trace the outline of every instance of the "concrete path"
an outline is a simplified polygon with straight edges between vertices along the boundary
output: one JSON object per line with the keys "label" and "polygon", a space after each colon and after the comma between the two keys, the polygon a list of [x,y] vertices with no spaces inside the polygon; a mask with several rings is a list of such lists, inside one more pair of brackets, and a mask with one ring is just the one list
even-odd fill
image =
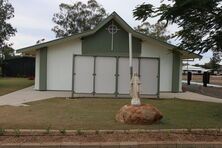
{"label": "concrete path", "polygon": [[206,102],[222,103],[222,99],[220,99],[204,95],[202,95],[200,94],[187,91],[188,92],[180,93],[162,93],[160,94],[160,98],[167,98],[165,99],[175,98],[187,100],[201,101]]}
{"label": "concrete path", "polygon": [[3,105],[19,106],[23,106],[25,104],[23,103],[31,102],[35,101],[42,100],[55,97],[69,97],[71,96],[71,92],[57,91],[35,91],[33,86],[27,88],[2,96],[0,96],[0,106]]}
{"label": "concrete path", "polygon": [[[57,97],[69,97],[71,96],[71,92],[59,91],[35,91],[33,87],[34,86],[30,87],[2,96],[0,96],[0,106],[4,105],[19,106],[24,106],[25,103],[41,100]],[[192,100],[209,102],[222,103],[222,99],[215,98],[195,93],[190,92],[186,92],[184,93],[162,93],[160,94],[160,98],[167,98],[165,99],[175,98],[187,100]]]}
{"label": "concrete path", "polygon": [[[206,85],[212,87],[222,88],[222,85],[208,84]],[[199,85],[203,86],[203,83],[197,82],[191,82],[189,83]],[[187,83],[187,81],[183,80],[182,83]]]}
{"label": "concrete path", "polygon": [[80,142],[67,142],[57,143],[59,142],[51,143],[53,142],[49,143],[5,143],[1,144],[1,147],[8,148],[15,147],[24,148],[31,147],[40,148],[44,147],[49,148],[68,148],[66,147],[73,148],[83,148],[113,148],[136,148],[140,147],[145,148],[155,147],[168,148],[172,148],[181,147],[185,148],[188,147],[193,148],[197,147],[206,148],[221,148],[222,146],[222,142],[177,142],[173,141],[155,142],[131,142],[128,141],[124,142]]}

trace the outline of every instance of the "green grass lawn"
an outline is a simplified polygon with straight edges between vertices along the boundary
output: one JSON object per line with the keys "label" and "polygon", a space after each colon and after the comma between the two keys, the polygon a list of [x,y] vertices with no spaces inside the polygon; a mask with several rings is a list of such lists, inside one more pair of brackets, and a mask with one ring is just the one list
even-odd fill
{"label": "green grass lawn", "polygon": [[177,128],[217,128],[222,127],[222,104],[200,102],[180,100],[175,99],[167,100],[157,100],[143,99],[142,101],[145,103],[149,103],[155,105],[165,115],[161,122],[154,125],[126,125],[119,123],[115,121],[115,116],[118,110],[124,105],[129,103],[131,101],[128,99],[88,99],[68,100],[61,98],[55,98],[51,99],[29,103],[30,106],[22,107],[18,107],[6,106],[0,107],[0,128],[25,129],[45,129],[50,126],[53,129],[99,129],[160,129]]}
{"label": "green grass lawn", "polygon": [[0,77],[0,96],[10,93],[17,90],[25,88],[34,84],[34,81],[32,80],[28,80],[28,78],[4,78]]}

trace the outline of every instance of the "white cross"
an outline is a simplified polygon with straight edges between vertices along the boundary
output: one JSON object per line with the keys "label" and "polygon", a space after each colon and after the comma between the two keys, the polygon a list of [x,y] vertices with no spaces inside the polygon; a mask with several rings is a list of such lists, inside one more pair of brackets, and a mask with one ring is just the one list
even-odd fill
{"label": "white cross", "polygon": [[107,29],[110,34],[112,34],[112,38],[111,49],[113,52],[114,44],[114,33],[115,35],[118,31],[119,30],[121,29],[117,29],[119,28],[117,26],[113,24],[113,21],[112,24],[108,26],[108,28]]}
{"label": "white cross", "polygon": [[107,30],[108,30],[110,34],[116,34],[119,29],[118,29],[116,25],[112,24],[110,25],[109,25]]}

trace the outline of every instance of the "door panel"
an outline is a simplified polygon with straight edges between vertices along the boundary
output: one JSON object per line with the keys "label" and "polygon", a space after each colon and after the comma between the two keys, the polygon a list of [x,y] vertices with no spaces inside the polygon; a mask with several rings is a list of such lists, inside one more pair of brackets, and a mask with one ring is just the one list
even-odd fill
{"label": "door panel", "polygon": [[[129,58],[119,58],[119,66],[118,70],[119,72],[118,83],[119,81],[118,86],[118,93],[121,94],[129,94],[130,84],[130,75],[129,62]],[[134,73],[138,73],[138,59],[133,59],[133,71]]]}
{"label": "door panel", "polygon": [[94,62],[94,58],[92,57],[76,56],[75,59],[75,64],[74,66],[75,70],[74,70],[76,74],[74,78],[74,89],[76,93],[92,93],[93,91],[93,78]]}
{"label": "door panel", "polygon": [[141,91],[141,94],[145,94],[156,95],[158,92],[158,60],[156,59],[141,59],[140,70]]}
{"label": "door panel", "polygon": [[97,57],[96,60],[96,75],[95,92],[98,93],[107,93],[114,94],[115,92],[116,76],[115,78],[116,70],[116,58],[112,57]]}

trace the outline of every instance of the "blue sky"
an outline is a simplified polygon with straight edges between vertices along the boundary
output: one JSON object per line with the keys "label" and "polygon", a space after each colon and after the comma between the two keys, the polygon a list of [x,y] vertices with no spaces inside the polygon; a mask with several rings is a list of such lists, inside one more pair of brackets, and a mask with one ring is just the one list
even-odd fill
{"label": "blue sky", "polygon": [[[77,1],[75,0],[9,0],[15,9],[15,17],[12,19],[10,21],[17,30],[16,36],[11,38],[9,42],[12,42],[15,49],[21,48],[35,44],[37,40],[44,38],[46,41],[50,40],[55,39],[55,34],[51,30],[55,24],[51,21],[54,13],[59,12],[59,4],[63,2],[64,3],[72,3]],[[97,0],[107,11],[109,13],[116,11],[129,25],[133,27],[137,26],[141,22],[135,20],[132,15],[132,11],[137,5],[142,3],[148,0]],[[206,53],[208,54],[204,54],[204,57],[201,61],[197,60],[191,63],[203,63],[208,62],[211,55],[211,53]],[[173,32],[179,29],[174,25],[169,27],[168,28],[169,32]],[[149,2],[157,6],[159,5],[161,0],[150,0]],[[150,23],[155,23],[157,19],[153,19],[148,21],[152,22]],[[85,2],[88,0],[79,0]],[[173,41],[174,45],[177,41]]]}

